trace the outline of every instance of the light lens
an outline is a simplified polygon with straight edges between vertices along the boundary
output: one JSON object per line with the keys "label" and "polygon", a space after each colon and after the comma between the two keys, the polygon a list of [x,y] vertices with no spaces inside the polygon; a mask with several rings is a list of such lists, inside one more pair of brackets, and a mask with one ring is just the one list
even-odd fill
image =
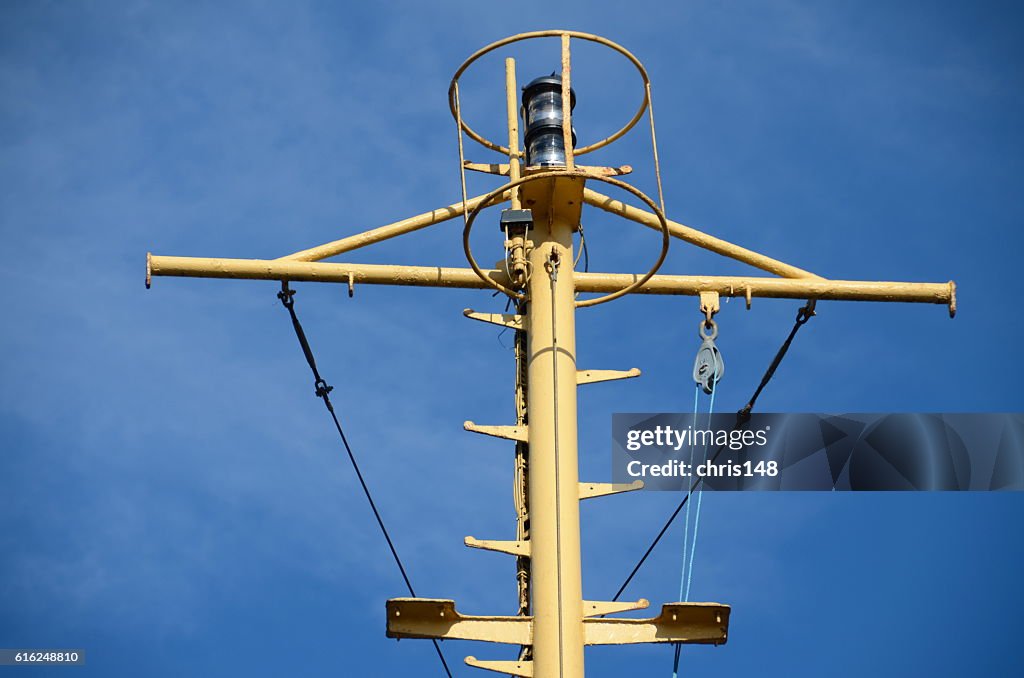
{"label": "light lens", "polygon": [[[561,91],[562,82],[560,76],[554,74],[535,79],[524,88],[522,101],[523,105],[522,113],[526,127],[525,141],[526,151],[526,161],[528,166],[563,167],[567,164],[562,126],[564,120]],[[574,109],[575,95],[570,88],[570,107]],[[576,138],[575,131],[572,129],[572,142],[575,148]]]}

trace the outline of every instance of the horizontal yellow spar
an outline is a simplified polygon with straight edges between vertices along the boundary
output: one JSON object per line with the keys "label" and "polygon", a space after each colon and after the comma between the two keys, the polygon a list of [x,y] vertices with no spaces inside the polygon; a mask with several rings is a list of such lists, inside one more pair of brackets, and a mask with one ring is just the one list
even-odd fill
{"label": "horizontal yellow spar", "polygon": [[[470,268],[462,268],[311,262],[288,260],[264,260],[162,256],[149,254],[147,258],[147,285],[153,276],[253,279],[483,289],[485,285]],[[698,296],[701,292],[714,292],[727,297],[747,297],[928,303],[948,305],[952,316],[956,309],[954,282],[933,283],[828,280],[812,278],[786,278],[654,275],[637,293]],[[576,273],[573,278],[578,292],[608,293],[622,289],[639,278],[637,274]],[[483,273],[502,285],[512,284],[504,271],[493,269]]]}
{"label": "horizontal yellow spar", "polygon": [[[717,292],[720,296],[861,301],[879,301],[948,304],[951,315],[956,313],[955,282],[932,283],[832,280],[816,278],[789,278],[656,275],[636,292],[642,294],[698,295],[702,292]],[[634,274],[576,273],[576,290],[583,292],[605,292],[621,289],[640,277]]]}

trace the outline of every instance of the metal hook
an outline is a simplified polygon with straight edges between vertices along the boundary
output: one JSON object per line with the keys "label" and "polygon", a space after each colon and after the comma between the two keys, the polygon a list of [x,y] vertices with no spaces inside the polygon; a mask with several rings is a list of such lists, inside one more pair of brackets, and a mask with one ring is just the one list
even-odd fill
{"label": "metal hook", "polygon": [[552,247],[546,260],[545,266],[553,282],[557,282],[558,272],[560,261],[560,257],[558,251],[553,247]]}
{"label": "metal hook", "polygon": [[282,280],[282,290],[276,295],[285,307],[290,309],[294,303],[294,299],[295,291],[290,289],[289,285],[287,280]]}
{"label": "metal hook", "polygon": [[703,291],[699,292],[700,309],[705,315],[706,321],[710,323],[713,317],[720,309],[720,297],[718,293],[714,291]]}

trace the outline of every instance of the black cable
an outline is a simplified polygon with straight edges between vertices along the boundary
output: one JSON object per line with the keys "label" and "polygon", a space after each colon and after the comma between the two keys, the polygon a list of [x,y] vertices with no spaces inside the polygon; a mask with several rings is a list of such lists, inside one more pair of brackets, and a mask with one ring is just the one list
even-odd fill
{"label": "black cable", "polygon": [[[696,490],[698,485],[704,480],[700,477],[691,484],[690,489],[676,508],[652,542],[618,590],[611,601],[617,601],[654,549],[684,507],[692,493]],[[737,414],[737,421],[732,430],[738,430],[749,418],[749,414],[744,420],[741,409]],[[712,465],[720,454],[728,445],[723,443],[715,452],[708,463]]]}
{"label": "black cable", "polygon": [[[333,421],[364,493],[409,592],[412,597],[417,597],[412,584],[369,490],[328,395],[333,389],[319,374],[313,354],[294,308],[294,290],[289,289],[287,283],[283,283],[282,290],[277,296],[288,311],[298,340],[315,379],[315,395],[322,399]],[[436,639],[431,640],[447,676],[451,678],[452,674]]]}
{"label": "black cable", "polygon": [[800,328],[815,314],[815,301],[811,300],[798,310],[795,323],[787,338],[783,343],[763,376],[761,381],[748,402],[740,411],[749,415],[758,397],[774,375],[776,370],[788,351],[792,342]]}
{"label": "black cable", "polygon": [[[815,314],[814,310],[815,302],[812,300],[799,309],[795,323],[788,336],[779,349],[747,404],[737,412],[737,418],[732,430],[737,430],[749,421],[751,412],[757,399],[772,377],[788,351],[797,331]],[[703,481],[704,477],[700,477],[692,483],[690,489],[675,509],[643,555],[636,564],[616,593],[612,600],[617,601],[686,504],[691,495]],[[712,464],[727,445],[721,445],[708,462]]]}
{"label": "black cable", "polygon": [[578,229],[580,236],[580,253],[574,263],[574,269],[576,265],[578,265],[580,256],[582,256],[584,263],[584,272],[589,272],[589,253],[585,237],[582,223],[578,224]]}

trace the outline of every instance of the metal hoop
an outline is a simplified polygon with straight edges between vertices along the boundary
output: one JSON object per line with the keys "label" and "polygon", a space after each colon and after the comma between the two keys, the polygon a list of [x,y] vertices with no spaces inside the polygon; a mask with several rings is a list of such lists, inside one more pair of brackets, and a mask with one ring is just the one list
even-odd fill
{"label": "metal hoop", "polygon": [[467,219],[463,233],[463,247],[469,264],[480,279],[490,287],[517,300],[526,300],[526,295],[499,283],[486,275],[477,263],[472,253],[470,242],[471,230],[476,217],[494,197],[529,182],[556,177],[579,177],[596,180],[616,186],[631,193],[642,201],[653,211],[660,221],[662,237],[662,247],[658,257],[651,269],[644,275],[631,284],[624,288],[601,297],[575,302],[577,308],[592,306],[618,298],[639,289],[656,273],[666,258],[670,243],[670,234],[667,219],[662,211],[652,199],[638,189],[620,180],[578,170],[573,171],[557,170],[528,175],[505,185],[488,194],[470,213]]}
{"label": "metal hoop", "polygon": [[[457,113],[457,98],[456,89],[459,78],[476,60],[488,53],[506,45],[525,40],[541,38],[567,36],[603,45],[625,56],[637,69],[643,82],[644,95],[640,107],[629,122],[613,134],[597,142],[574,150],[574,156],[583,155],[608,145],[620,138],[630,130],[641,118],[650,105],[650,79],[645,69],[639,60],[621,45],[597,35],[569,30],[547,30],[517,34],[492,43],[474,53],[459,67],[452,79],[449,89],[449,103],[452,114],[460,124],[462,130],[471,138],[487,148],[509,156],[510,149],[487,139],[473,130]],[[522,150],[519,155],[525,155]]]}
{"label": "metal hoop", "polygon": [[[714,320],[708,319],[699,321],[699,337],[705,340],[714,340],[718,335],[718,329],[717,324]],[[706,333],[706,329],[711,329],[710,334]]]}

